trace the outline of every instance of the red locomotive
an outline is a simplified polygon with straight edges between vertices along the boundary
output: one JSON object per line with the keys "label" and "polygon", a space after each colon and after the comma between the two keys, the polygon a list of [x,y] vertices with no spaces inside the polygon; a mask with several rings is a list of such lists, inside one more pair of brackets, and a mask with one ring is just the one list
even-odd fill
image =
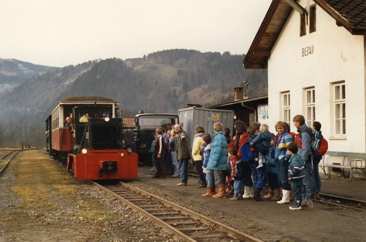
{"label": "red locomotive", "polygon": [[80,180],[131,180],[137,178],[138,155],[128,148],[123,148],[122,135],[122,121],[118,116],[118,103],[111,99],[100,97],[69,97],[58,103],[46,121],[46,129],[47,149],[49,153],[59,159],[66,160],[67,169],[73,173],[74,177]]}

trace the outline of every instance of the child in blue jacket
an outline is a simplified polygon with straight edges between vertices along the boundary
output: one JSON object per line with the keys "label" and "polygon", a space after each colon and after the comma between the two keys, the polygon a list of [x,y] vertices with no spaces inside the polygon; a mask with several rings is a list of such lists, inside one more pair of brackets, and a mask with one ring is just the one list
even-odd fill
{"label": "child in blue jacket", "polygon": [[206,174],[207,192],[203,194],[201,195],[205,197],[210,197],[216,194],[215,186],[214,171],[211,169],[207,169],[207,166],[209,161],[211,150],[211,136],[208,134],[207,134],[203,136],[204,144],[203,148],[202,146],[201,148],[203,155],[203,172]]}
{"label": "child in blue jacket", "polygon": [[251,140],[250,145],[255,148],[255,149],[260,155],[259,159],[258,160],[258,164],[257,169],[263,167],[265,162],[269,159],[269,155],[272,145],[271,143],[274,137],[274,135],[273,134],[269,132],[269,126],[265,124],[261,124],[259,132],[256,133],[255,137]]}
{"label": "child in blue jacket", "polygon": [[291,184],[291,189],[294,196],[294,204],[288,208],[291,210],[300,210],[302,209],[301,205],[302,201],[302,193],[304,185],[303,184],[303,180],[305,176],[305,163],[301,156],[298,153],[298,148],[296,144],[292,143],[288,145],[287,150],[287,154],[290,156],[289,161],[288,178]]}

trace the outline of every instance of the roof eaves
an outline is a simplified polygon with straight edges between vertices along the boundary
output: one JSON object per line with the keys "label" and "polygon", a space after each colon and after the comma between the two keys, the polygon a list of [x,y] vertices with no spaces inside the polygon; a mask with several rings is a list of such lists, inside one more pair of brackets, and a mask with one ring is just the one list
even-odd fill
{"label": "roof eaves", "polygon": [[[271,49],[267,49],[263,51],[263,49],[260,45],[261,41],[264,37],[272,19],[283,0],[273,0],[265,16],[255,37],[248,51],[243,60],[244,68],[252,68],[256,69],[263,68],[267,68],[268,62],[268,58],[270,57]],[[314,0],[317,5],[318,5],[333,18],[336,20],[336,24],[345,28],[353,35],[366,35],[366,29],[355,26],[344,16],[340,13],[325,0]],[[272,49],[275,43],[278,39],[279,33],[278,36],[273,36],[276,38],[272,46]],[[282,27],[281,32],[285,25],[286,21]],[[286,19],[287,20],[290,15],[289,13]]]}
{"label": "roof eaves", "polygon": [[336,20],[337,24],[342,26],[346,28],[349,32],[353,34],[357,34],[356,31],[357,33],[356,29],[354,29],[348,19],[343,16],[335,9],[329,4],[324,0],[314,0],[320,7],[332,17]]}
{"label": "roof eaves", "polygon": [[[281,33],[283,28],[287,24],[288,19],[292,12],[292,8],[286,3],[282,0],[273,0],[264,18],[248,52],[243,61],[245,68],[262,69],[267,68],[268,64],[268,60],[271,54],[272,48],[277,41]],[[269,28],[273,28],[272,23],[273,18],[276,14],[277,11],[285,11],[285,15],[283,17],[280,21],[281,22],[279,32],[268,31]],[[274,38],[273,45],[269,48],[264,48],[260,47],[261,41],[268,37]],[[260,60],[256,60],[254,56],[261,56]],[[284,5],[288,7],[288,11],[283,9]]]}
{"label": "roof eaves", "polygon": [[250,59],[256,50],[259,43],[262,37],[266,31],[268,25],[272,19],[279,5],[281,0],[273,0],[264,18],[256,35],[244,59],[243,58],[243,63],[246,68],[265,68],[267,67],[267,63],[253,63]]}

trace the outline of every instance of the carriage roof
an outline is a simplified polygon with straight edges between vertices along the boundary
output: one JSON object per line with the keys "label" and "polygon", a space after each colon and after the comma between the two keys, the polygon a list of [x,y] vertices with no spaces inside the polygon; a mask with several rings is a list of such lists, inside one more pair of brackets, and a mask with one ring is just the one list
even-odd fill
{"label": "carriage roof", "polygon": [[117,103],[116,101],[110,98],[94,96],[81,96],[79,97],[67,97],[62,100],[61,100],[59,104],[90,104],[107,103]]}

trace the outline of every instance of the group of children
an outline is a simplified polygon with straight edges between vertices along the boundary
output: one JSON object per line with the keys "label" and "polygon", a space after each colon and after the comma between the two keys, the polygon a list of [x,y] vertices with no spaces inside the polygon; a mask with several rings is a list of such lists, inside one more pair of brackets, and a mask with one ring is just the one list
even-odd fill
{"label": "group of children", "polygon": [[[257,201],[268,200],[275,200],[279,204],[285,204],[290,203],[291,193],[294,202],[289,208],[293,210],[298,210],[304,207],[312,207],[312,199],[316,198],[320,190],[320,182],[318,164],[327,149],[327,142],[321,134],[321,125],[318,121],[313,123],[313,129],[306,126],[304,116],[296,115],[293,120],[297,132],[291,133],[289,124],[279,121],[276,126],[276,134],[272,134],[267,125],[255,123],[248,128],[241,120],[235,123],[234,135],[230,138],[226,132],[227,144],[227,164],[225,188],[225,194],[216,188],[212,176],[203,175],[211,173],[207,166],[211,160],[211,136],[205,133],[202,127],[197,128],[197,134],[193,142],[192,156],[201,180],[207,180],[200,185],[207,185],[208,190],[203,196],[210,196],[218,198],[231,195],[231,200],[249,199],[253,198]],[[197,162],[202,169],[197,169]]]}

